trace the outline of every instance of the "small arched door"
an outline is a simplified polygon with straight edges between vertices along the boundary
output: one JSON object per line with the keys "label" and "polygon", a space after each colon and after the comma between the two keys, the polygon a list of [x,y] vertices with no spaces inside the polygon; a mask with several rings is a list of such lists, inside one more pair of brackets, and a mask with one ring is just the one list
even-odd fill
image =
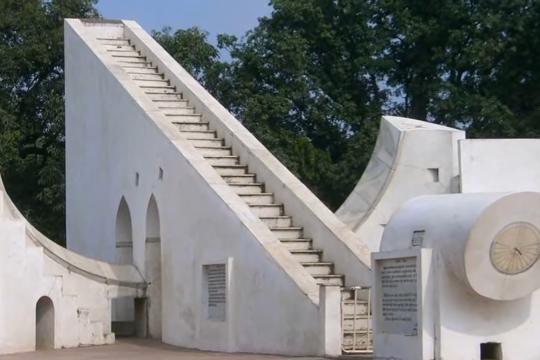
{"label": "small arched door", "polygon": [[54,321],[55,323],[54,314],[54,306],[52,301],[48,296],[43,296],[37,301],[36,308],[36,349],[54,349]]}

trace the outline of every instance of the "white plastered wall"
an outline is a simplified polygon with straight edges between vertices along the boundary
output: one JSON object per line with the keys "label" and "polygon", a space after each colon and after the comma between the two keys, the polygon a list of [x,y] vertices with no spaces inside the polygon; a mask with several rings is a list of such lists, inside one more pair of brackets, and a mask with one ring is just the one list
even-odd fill
{"label": "white plastered wall", "polygon": [[[321,352],[319,309],[314,300],[319,298],[317,286],[305,293],[299,283],[310,289],[312,281],[279,245],[264,226],[193,149],[189,143],[181,138],[173,126],[161,120],[149,101],[145,100],[138,89],[119,66],[104,62],[94,38],[104,32],[115,33],[114,26],[97,24],[85,25],[76,20],[68,20],[65,32],[66,52],[66,73],[67,235],[69,248],[106,260],[113,260],[115,215],[121,196],[125,197],[132,216],[134,264],[145,274],[145,257],[146,211],[151,194],[155,196],[160,216],[162,256],[162,340],[170,344],[216,350],[297,354],[315,354]],[[223,322],[208,320],[202,292],[202,265],[226,262],[229,272],[227,320]],[[160,167],[163,171],[163,179],[159,178]],[[138,186],[135,180],[137,172],[139,176]]]}
{"label": "white plastered wall", "polygon": [[47,296],[53,303],[54,320],[53,343],[48,346],[56,348],[64,348],[88,345],[100,345],[113,343],[115,338],[111,332],[110,305],[111,299],[121,295],[140,296],[144,294],[144,281],[132,266],[116,266],[86,258],[62,248],[43,236],[26,221],[5,193],[0,178],[0,295],[0,354],[33,351],[36,345],[36,304],[41,297]]}
{"label": "white plastered wall", "polygon": [[540,153],[540,139],[468,139],[460,141],[460,166],[462,175],[461,192],[465,193],[482,192],[529,191],[540,191],[540,161],[537,160]]}

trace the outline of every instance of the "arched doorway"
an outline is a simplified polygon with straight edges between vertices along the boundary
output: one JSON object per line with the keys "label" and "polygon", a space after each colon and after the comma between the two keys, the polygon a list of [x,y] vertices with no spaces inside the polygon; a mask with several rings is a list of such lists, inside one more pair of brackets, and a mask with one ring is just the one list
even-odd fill
{"label": "arched doorway", "polygon": [[52,301],[48,296],[43,296],[37,301],[36,306],[36,349],[54,349],[54,306]]}
{"label": "arched doorway", "polygon": [[[131,215],[128,205],[124,197],[122,197],[117,209],[115,227],[115,250],[116,248],[115,261],[118,264],[133,264],[133,242],[132,235],[133,233]],[[131,336],[135,335],[135,306],[133,298],[124,297],[112,299],[112,330],[118,336]]]}
{"label": "arched doorway", "polygon": [[161,246],[160,223],[158,206],[154,196],[152,195],[147,206],[146,221],[145,261],[145,266],[146,278],[149,283],[147,291],[149,299],[148,306],[148,329],[150,337],[154,338],[161,339],[161,322],[162,318],[161,307]]}

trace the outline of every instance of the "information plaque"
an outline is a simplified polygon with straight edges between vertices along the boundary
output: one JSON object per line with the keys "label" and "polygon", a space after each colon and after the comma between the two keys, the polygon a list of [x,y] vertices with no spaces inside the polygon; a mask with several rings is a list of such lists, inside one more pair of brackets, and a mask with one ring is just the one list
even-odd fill
{"label": "information plaque", "polygon": [[417,292],[417,257],[406,257],[402,258],[382,259],[377,260],[379,289],[378,304],[381,313],[380,320],[381,332],[385,333],[412,336],[418,335],[418,320],[417,313],[418,309]]}

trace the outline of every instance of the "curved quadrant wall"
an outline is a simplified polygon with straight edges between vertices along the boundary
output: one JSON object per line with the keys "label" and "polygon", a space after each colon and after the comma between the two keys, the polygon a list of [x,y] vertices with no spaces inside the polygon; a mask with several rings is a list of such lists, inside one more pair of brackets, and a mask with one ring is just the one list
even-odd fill
{"label": "curved quadrant wall", "polygon": [[393,213],[406,201],[418,195],[452,193],[459,192],[458,141],[465,137],[465,132],[431,123],[399,117],[382,116],[377,142],[368,166],[353,191],[335,214],[352,229],[369,247],[371,251],[378,251],[384,228]]}

